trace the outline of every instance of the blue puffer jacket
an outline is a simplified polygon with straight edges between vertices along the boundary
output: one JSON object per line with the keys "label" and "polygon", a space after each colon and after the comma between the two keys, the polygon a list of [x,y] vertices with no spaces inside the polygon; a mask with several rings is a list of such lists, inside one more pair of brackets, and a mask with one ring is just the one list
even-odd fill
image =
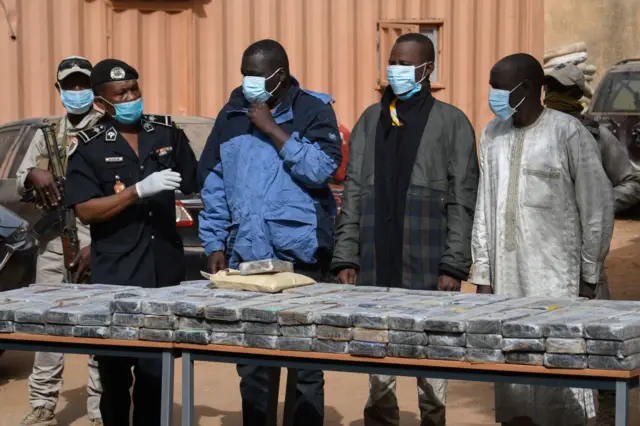
{"label": "blue puffer jacket", "polygon": [[199,233],[206,254],[224,250],[230,254],[229,265],[234,268],[243,261],[277,258],[300,264],[316,264],[320,255],[330,256],[333,245],[333,230],[337,206],[327,183],[336,172],[341,160],[341,144],[336,117],[330,104],[333,100],[328,95],[302,90],[295,79],[285,98],[273,112],[274,119],[291,137],[279,153],[263,133],[254,126],[246,114],[249,107],[240,87],[233,91],[229,101],[219,113],[198,165],[198,177],[203,188],[201,192],[204,208],[200,215]]}

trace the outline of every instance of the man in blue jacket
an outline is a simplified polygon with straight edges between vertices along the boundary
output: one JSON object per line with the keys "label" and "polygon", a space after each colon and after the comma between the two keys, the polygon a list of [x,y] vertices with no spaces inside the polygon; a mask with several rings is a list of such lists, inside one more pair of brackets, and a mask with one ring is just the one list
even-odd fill
{"label": "man in blue jacket", "polygon": [[[204,209],[200,215],[199,232],[208,260],[209,269],[214,273],[226,267],[237,267],[239,262],[275,258],[293,262],[295,271],[319,281],[324,279],[330,266],[336,205],[328,184],[341,162],[341,140],[330,96],[303,90],[290,74],[288,57],[283,47],[274,40],[261,40],[249,46],[242,56],[243,85],[233,91],[228,102],[219,113],[200,160],[198,170]],[[267,368],[238,365],[243,403],[243,422],[246,426],[265,424],[267,405]],[[301,370],[298,374],[298,389],[294,416],[296,425],[322,425],[324,414],[323,372]]]}

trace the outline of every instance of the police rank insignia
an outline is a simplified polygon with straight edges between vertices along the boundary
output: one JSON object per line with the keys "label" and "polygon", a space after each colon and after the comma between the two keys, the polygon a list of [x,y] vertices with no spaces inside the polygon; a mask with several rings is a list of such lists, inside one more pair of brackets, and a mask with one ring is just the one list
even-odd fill
{"label": "police rank insignia", "polygon": [[116,80],[122,80],[125,76],[125,71],[120,67],[115,67],[110,71],[110,75],[111,79]]}
{"label": "police rank insignia", "polygon": [[173,151],[173,147],[169,146],[165,147],[163,147],[156,150],[155,152],[158,157],[166,156],[167,155]]}
{"label": "police rank insignia", "polygon": [[144,122],[142,125],[143,129],[147,132],[150,132],[154,130],[153,126],[149,123],[148,122]]}
{"label": "police rank insignia", "polygon": [[116,181],[113,188],[114,188],[114,191],[116,194],[121,192],[125,190],[126,186],[120,180],[120,178],[117,174],[115,177]]}
{"label": "police rank insignia", "polygon": [[67,148],[67,156],[70,156],[74,153],[78,146],[78,139],[75,137],[70,137],[68,141]]}
{"label": "police rank insignia", "polygon": [[105,140],[109,142],[113,142],[116,141],[117,135],[117,134],[116,130],[112,127],[107,131],[105,138]]}

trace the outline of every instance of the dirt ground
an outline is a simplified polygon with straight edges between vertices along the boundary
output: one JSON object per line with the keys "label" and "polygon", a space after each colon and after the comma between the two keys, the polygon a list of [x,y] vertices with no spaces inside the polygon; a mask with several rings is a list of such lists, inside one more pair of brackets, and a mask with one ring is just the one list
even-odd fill
{"label": "dirt ground", "polygon": [[[196,410],[197,424],[203,426],[241,426],[241,407],[238,389],[239,382],[234,366],[218,364],[198,363],[196,367]],[[607,272],[614,299],[640,300],[640,287],[638,277],[640,270],[640,222],[618,221],[607,265]],[[366,375],[338,373],[326,373],[326,425],[363,426],[362,409],[367,399],[368,387]],[[0,358],[0,404],[2,411],[0,426],[17,426],[29,408],[27,393],[27,380],[33,360],[32,353],[10,352]],[[455,426],[475,426],[494,425],[493,414],[493,388],[490,383],[450,382],[447,410],[448,424]],[[86,356],[67,356],[64,377],[65,382],[57,409],[57,418],[61,426],[83,426],[88,424],[86,416],[86,383],[87,379]],[[401,425],[418,425],[415,379],[401,378],[398,383],[398,396],[401,413]],[[174,424],[179,424],[181,388],[180,365],[178,360],[176,367],[176,390],[174,408]],[[631,400],[632,424],[640,424],[637,398],[634,392]],[[281,410],[283,398],[281,394]]]}

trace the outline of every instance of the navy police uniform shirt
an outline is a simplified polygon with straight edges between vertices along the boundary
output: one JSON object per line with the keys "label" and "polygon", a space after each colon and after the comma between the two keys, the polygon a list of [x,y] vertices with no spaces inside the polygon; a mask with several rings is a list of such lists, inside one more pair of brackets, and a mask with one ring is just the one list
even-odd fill
{"label": "navy police uniform shirt", "polygon": [[[94,127],[78,133],[77,147],[70,156],[65,186],[65,205],[71,207],[89,200],[113,195],[126,187],[130,187],[155,172],[170,168],[182,175],[181,191],[185,194],[199,192],[196,178],[197,162],[185,133],[174,125],[170,117],[144,115],[140,123],[138,156],[118,132],[116,123],[111,118],[105,117]],[[91,224],[91,282],[148,287],[160,287],[179,284],[185,274],[184,252],[182,242],[176,229],[175,194],[171,191],[166,191],[151,197],[139,200],[114,217],[103,222]]]}

